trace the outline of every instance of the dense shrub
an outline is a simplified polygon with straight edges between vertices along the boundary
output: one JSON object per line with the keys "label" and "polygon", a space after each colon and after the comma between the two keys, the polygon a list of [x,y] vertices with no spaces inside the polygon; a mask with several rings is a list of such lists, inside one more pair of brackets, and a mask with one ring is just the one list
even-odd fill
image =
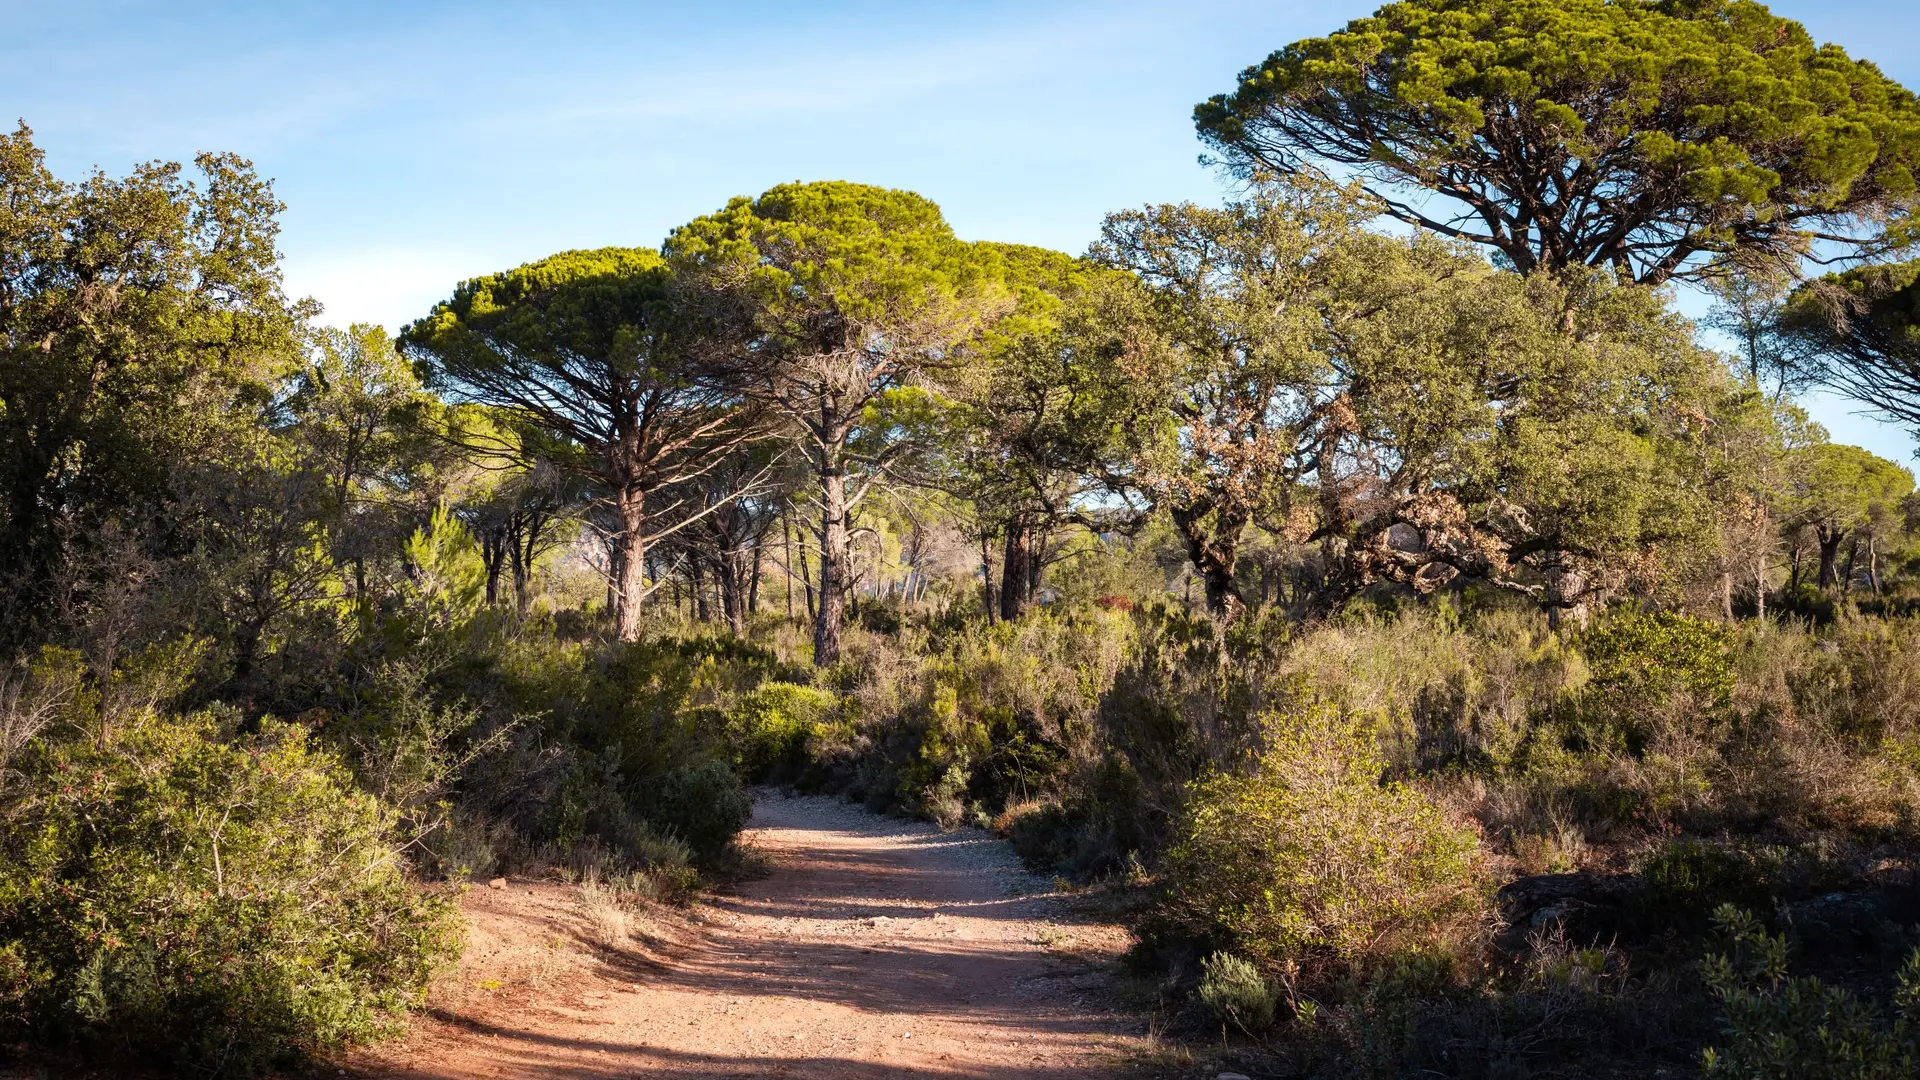
{"label": "dense shrub", "polygon": [[1197,935],[1264,961],[1292,961],[1306,968],[1340,968],[1424,944],[1478,908],[1481,898],[1478,839],[1470,829],[1452,823],[1433,801],[1404,783],[1382,781],[1386,764],[1366,723],[1333,707],[1315,706],[1266,717],[1267,745],[1243,774],[1219,773],[1196,784],[1168,862],[1170,913]]}
{"label": "dense shrub", "polygon": [[727,735],[734,759],[743,775],[757,779],[778,766],[795,764],[837,701],[832,695],[814,687],[779,681],[768,681],[743,696],[726,712]]}
{"label": "dense shrub", "polygon": [[735,773],[726,763],[716,761],[674,769],[660,779],[657,788],[643,806],[646,819],[685,843],[697,859],[711,860],[727,849],[752,815],[752,803]]}
{"label": "dense shrub", "polygon": [[1920,618],[1872,619],[1849,614],[1832,625],[1823,648],[1813,649],[1803,667],[1792,674],[1792,692],[1798,709],[1818,719],[1834,733],[1861,747],[1876,747],[1886,740],[1910,740],[1920,732]]}
{"label": "dense shrub", "polygon": [[[548,627],[490,627],[438,681],[438,698],[473,702],[481,717],[457,747],[462,768],[446,794],[456,810],[448,828],[429,835],[426,842],[436,866],[519,872],[575,861],[575,848],[623,860],[621,871],[649,866],[646,837],[691,829],[706,834],[718,820],[744,821],[737,781],[727,780],[720,817],[665,796],[664,785],[677,773],[721,763],[719,776],[736,750],[728,719],[764,685],[773,699],[792,671],[766,649],[742,640],[705,635],[683,637],[663,631],[639,643],[557,641]],[[692,844],[703,861],[726,846],[732,834]],[[391,711],[379,694],[370,700],[379,715]],[[801,698],[815,694],[809,687],[795,687]]]}
{"label": "dense shrub", "polygon": [[339,760],[311,746],[300,728],[268,723],[256,737],[224,740],[212,715],[183,718],[143,717],[107,737],[37,742],[19,765],[23,782],[16,803],[0,813],[0,971],[0,1021],[39,1036],[220,1074],[242,1073],[389,1032],[402,1011],[419,1002],[433,968],[458,953],[459,924],[448,897],[416,890],[406,879],[391,809],[357,789]]}
{"label": "dense shrub", "polygon": [[1920,1011],[1920,951],[1913,955],[1899,974],[1896,1001],[1902,1015],[1889,1025],[1872,1005],[1849,992],[1811,977],[1788,976],[1786,938],[1766,934],[1753,915],[1727,904],[1714,911],[1714,920],[1726,938],[1726,949],[1709,957],[1703,966],[1705,980],[1722,1007],[1722,1042],[1704,1052],[1705,1075],[1732,1080],[1796,1080],[1815,1076],[1835,1080],[1889,1080],[1913,1076],[1920,1065],[1920,1047],[1913,1024]]}
{"label": "dense shrub", "polygon": [[1648,614],[1626,611],[1606,617],[1586,637],[1582,645],[1591,674],[1590,686],[1593,691],[1626,695],[1638,701],[1658,700],[1680,691],[1693,692],[1704,705],[1725,704],[1734,689],[1732,653],[1736,633],[1726,625],[1665,610]]}
{"label": "dense shrub", "polygon": [[1296,636],[1274,669],[1277,679],[1299,678],[1310,686],[1337,690],[1346,708],[1376,721],[1383,749],[1394,769],[1402,773],[1440,769],[1496,769],[1510,765],[1537,719],[1588,678],[1584,659],[1565,636],[1550,632],[1543,619],[1521,612],[1494,609],[1466,622],[1447,604],[1432,613],[1412,609],[1387,618],[1366,613]]}
{"label": "dense shrub", "polygon": [[1567,729],[1581,749],[1603,752],[1620,752],[1641,758],[1660,751],[1663,738],[1697,736],[1706,725],[1721,718],[1736,686],[1733,655],[1736,633],[1725,625],[1672,612],[1639,613],[1626,610],[1601,619],[1580,644],[1590,672],[1590,680],[1572,704]]}
{"label": "dense shrub", "polygon": [[1795,846],[1761,843],[1748,836],[1713,841],[1687,838],[1670,840],[1660,845],[1638,866],[1639,894],[1634,905],[1634,916],[1650,930],[1678,929],[1704,931],[1713,913],[1727,903],[1743,909],[1771,911],[1784,903],[1857,884],[1842,854],[1820,843]]}
{"label": "dense shrub", "polygon": [[1699,1060],[1689,1043],[1704,1034],[1700,1011],[1677,1002],[1663,981],[1636,977],[1623,953],[1609,949],[1570,947],[1563,938],[1546,937],[1518,963],[1495,967],[1459,964],[1455,958],[1432,954],[1404,957],[1339,986],[1336,993],[1297,1005],[1299,1041],[1289,1048],[1297,1067],[1274,1074],[1322,1077],[1456,1077],[1488,1080],[1553,1076],[1630,1078],[1693,1075]]}
{"label": "dense shrub", "polygon": [[1100,701],[1098,719],[1111,759],[1106,768],[1081,770],[1080,779],[1100,784],[1086,812],[1108,832],[1133,835],[1142,847],[1158,852],[1173,841],[1180,806],[1194,780],[1219,767],[1240,762],[1261,738],[1260,711],[1295,694],[1297,680],[1286,678],[1280,669],[1295,640],[1291,624],[1277,612],[1267,612],[1223,626],[1198,614],[1155,603],[1135,610],[1133,648]]}
{"label": "dense shrub", "polygon": [[1056,802],[1018,804],[1009,808],[996,821],[996,828],[1009,842],[1026,867],[1035,872],[1051,871],[1062,866],[1071,856],[1078,831],[1084,824],[1083,817]]}

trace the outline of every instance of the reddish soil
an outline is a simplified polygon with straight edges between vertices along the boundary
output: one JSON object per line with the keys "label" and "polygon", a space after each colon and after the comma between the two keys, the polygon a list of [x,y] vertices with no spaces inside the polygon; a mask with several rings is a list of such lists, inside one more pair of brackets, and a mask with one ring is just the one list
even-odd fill
{"label": "reddish soil", "polygon": [[884,1077],[1084,1078],[1110,1075],[1145,1045],[1140,1024],[1111,1003],[1110,961],[1126,940],[1117,928],[1076,921],[1047,886],[1018,872],[1004,846],[977,832],[947,833],[869,815],[833,800],[772,796],[760,799],[747,839],[770,863],[767,875],[683,913],[623,914],[570,886],[515,881],[503,890],[475,888],[467,900],[473,935],[460,971],[436,992],[436,1005],[406,1039],[350,1062],[349,1072],[372,1080],[486,1078],[768,1077],[873,1080]]}

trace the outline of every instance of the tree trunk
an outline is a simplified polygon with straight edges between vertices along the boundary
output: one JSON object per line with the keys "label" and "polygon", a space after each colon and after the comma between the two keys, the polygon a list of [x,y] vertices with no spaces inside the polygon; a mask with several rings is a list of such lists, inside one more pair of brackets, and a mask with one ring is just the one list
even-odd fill
{"label": "tree trunk", "polygon": [[1029,553],[1029,567],[1027,575],[1027,601],[1029,607],[1038,604],[1043,581],[1043,575],[1049,552],[1049,533],[1043,530],[1035,532],[1035,537]]}
{"label": "tree trunk", "polygon": [[1855,577],[1855,570],[1859,544],[1859,537],[1856,533],[1849,547],[1844,571],[1841,577],[1842,593],[1850,597]]}
{"label": "tree trunk", "polygon": [[711,621],[711,617],[705,585],[705,576],[702,571],[700,557],[691,554],[688,561],[694,617],[699,622],[706,623]]}
{"label": "tree trunk", "polygon": [[732,634],[741,635],[745,628],[745,601],[746,591],[741,572],[745,552],[730,551],[723,554],[715,565],[720,595],[722,613]]}
{"label": "tree trunk", "polygon": [[516,516],[514,526],[509,533],[510,558],[509,562],[517,613],[524,616],[530,608],[531,596],[531,571],[537,554],[541,534],[548,525],[550,515],[542,511],[531,511]]}
{"label": "tree trunk", "polygon": [[764,530],[761,535],[755,538],[751,551],[751,559],[747,584],[746,615],[749,619],[757,612],[758,606],[757,598],[762,575],[763,564]]}
{"label": "tree trunk", "polygon": [[1031,602],[1031,574],[1033,559],[1032,530],[1026,523],[1015,520],[1008,523],[1004,548],[999,605],[1000,619],[1007,621],[1016,620],[1025,613]]}
{"label": "tree trunk", "polygon": [[808,622],[812,623],[816,617],[816,594],[814,588],[812,570],[803,544],[799,554],[799,563]]}
{"label": "tree trunk", "polygon": [[490,527],[479,530],[480,552],[485,572],[485,605],[490,608],[498,604],[498,585],[511,543],[507,529],[503,527]]}
{"label": "tree trunk", "polygon": [[1819,547],[1819,567],[1816,582],[1818,588],[1824,591],[1831,589],[1837,582],[1836,564],[1839,546],[1846,534],[1846,530],[1819,526],[1816,529],[1816,537]]}
{"label": "tree trunk", "polygon": [[1730,625],[1735,621],[1733,602],[1733,577],[1730,571],[1724,571],[1720,576],[1720,585],[1722,608],[1724,620]]}
{"label": "tree trunk", "polygon": [[528,561],[523,554],[517,554],[512,561],[511,574],[516,612],[524,616],[529,611],[531,598],[531,579]]}
{"label": "tree trunk", "polygon": [[989,626],[996,621],[997,609],[992,573],[992,568],[988,534],[982,531],[980,543],[980,567],[983,585],[983,606]]}
{"label": "tree trunk", "polygon": [[1876,595],[1881,594],[1881,585],[1877,570],[1877,533],[1870,533],[1867,540],[1868,552],[1868,575],[1871,588]]}
{"label": "tree trunk", "polygon": [[794,617],[793,594],[794,565],[791,538],[791,520],[783,511],[782,519],[783,537],[783,560],[785,584],[785,616],[790,622]]}
{"label": "tree trunk", "polygon": [[1202,513],[1189,510],[1175,510],[1171,515],[1174,525],[1184,541],[1192,567],[1199,575],[1204,586],[1207,610],[1211,614],[1230,618],[1238,615],[1245,605],[1234,586],[1235,553],[1244,522],[1223,514],[1219,515],[1210,534],[1201,521]]}
{"label": "tree trunk", "polygon": [[1545,570],[1545,591],[1542,604],[1546,607],[1550,630],[1558,632],[1567,613],[1571,612],[1583,626],[1586,622],[1586,591],[1591,583],[1588,574],[1576,568],[1571,569],[1557,562],[1547,566]]}
{"label": "tree trunk", "polygon": [[825,667],[840,660],[848,576],[849,537],[846,476],[843,470],[835,466],[822,470],[820,474],[822,506],[819,536],[819,599],[814,628],[814,664]]}
{"label": "tree trunk", "polygon": [[617,494],[622,531],[618,538],[617,565],[615,569],[615,618],[617,639],[626,642],[638,641],[641,635],[641,610],[644,591],[645,529],[646,519],[643,493],[624,487]]}

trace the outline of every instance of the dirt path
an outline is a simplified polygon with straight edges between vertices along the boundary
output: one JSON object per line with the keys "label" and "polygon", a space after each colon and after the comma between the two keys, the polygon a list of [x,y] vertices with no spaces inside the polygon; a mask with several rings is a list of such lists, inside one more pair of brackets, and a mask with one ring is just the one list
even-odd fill
{"label": "dirt path", "polygon": [[1047,886],[1021,873],[1005,846],[976,831],[952,834],[870,815],[835,800],[771,796],[759,799],[747,839],[770,859],[771,873],[705,905],[687,922],[621,925],[620,915],[586,904],[572,887],[515,882],[505,890],[475,889],[467,905],[474,932],[459,980],[440,995],[441,1005],[403,1041],[356,1065],[359,1075],[382,1078],[778,1077],[865,1080],[887,1077],[1085,1078],[1111,1075],[1117,1061],[1140,1044],[1140,1025],[1112,1008],[1104,965],[1125,942],[1113,927],[1073,923],[1059,898],[1033,894]]}

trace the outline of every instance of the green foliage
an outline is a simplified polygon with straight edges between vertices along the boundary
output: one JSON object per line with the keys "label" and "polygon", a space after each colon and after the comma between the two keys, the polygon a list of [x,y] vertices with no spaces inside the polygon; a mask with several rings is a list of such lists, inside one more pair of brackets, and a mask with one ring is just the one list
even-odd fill
{"label": "green foliage", "polygon": [[1724,624],[1663,610],[1649,614],[1627,612],[1608,616],[1581,643],[1590,673],[1589,687],[1594,693],[1617,695],[1631,702],[1657,702],[1681,691],[1692,695],[1702,705],[1711,708],[1728,704],[1735,684],[1733,665],[1734,631]]}
{"label": "green foliage", "polygon": [[1903,423],[1920,429],[1920,259],[1888,264],[1863,266],[1801,285],[1790,297],[1780,323],[1787,338],[1815,353],[1814,374],[1823,382]]}
{"label": "green foliage", "polygon": [[913,193],[838,181],[779,185],[754,199],[736,198],[721,210],[676,229],[665,246],[675,271],[706,290],[729,342],[720,378],[782,412],[804,436],[798,442],[818,489],[819,516],[812,526],[818,561],[813,662],[824,668],[839,661],[850,574],[852,511],[883,476],[905,470],[933,440],[927,431],[931,402],[923,387],[949,377],[975,336],[1005,313],[1011,301],[999,279],[1000,262],[990,251],[959,242],[933,202]]}
{"label": "green foliage", "polygon": [[769,680],[742,697],[726,713],[727,732],[735,762],[744,777],[759,777],[778,766],[794,764],[806,748],[807,740],[813,737],[838,703],[836,697],[815,687]]}
{"label": "green foliage", "polygon": [[[807,343],[789,338],[822,312],[835,311],[860,324],[878,320],[934,324],[972,321],[980,294],[995,290],[995,268],[987,252],[976,255],[954,238],[937,205],[917,194],[846,182],[780,184],[755,198],[735,197],[724,209],[675,229],[665,248],[670,260],[711,273],[745,273],[744,285],[757,303],[756,318],[793,360]],[[895,347],[916,350],[924,345],[906,340]]]}
{"label": "green foliage", "polygon": [[[354,770],[358,784],[392,808],[412,839],[423,839],[449,827],[450,795],[473,763],[504,746],[514,724],[495,725],[486,732],[476,710],[466,703],[442,704],[436,700],[426,663],[411,659],[386,665],[374,672],[367,696],[361,707],[326,725],[326,734]],[[462,868],[442,863],[433,869],[456,876]]]}
{"label": "green foliage", "polygon": [[415,890],[406,878],[392,811],[354,787],[344,767],[291,726],[269,724],[249,740],[224,740],[212,715],[143,718],[104,742],[89,738],[39,743],[23,767],[26,788],[0,821],[0,978],[6,1025],[108,1051],[225,1074],[243,1073],[390,1033],[405,1010],[421,1002],[430,972],[458,953],[459,922],[448,898]]}
{"label": "green foliage", "polygon": [[1920,1003],[1920,951],[1901,970],[1896,998],[1902,1014],[1890,1027],[1870,1004],[1817,978],[1788,976],[1786,938],[1768,935],[1755,917],[1728,903],[1714,910],[1714,922],[1726,939],[1726,951],[1710,956],[1703,965],[1704,979],[1721,1005],[1724,1044],[1704,1051],[1704,1075],[1745,1080],[1790,1080],[1816,1076],[1847,1080],[1877,1080],[1911,1076],[1919,1062],[1913,1029],[1915,1006]]}
{"label": "green foliage", "polygon": [[1253,964],[1238,956],[1225,952],[1213,954],[1202,961],[1202,979],[1197,990],[1198,998],[1221,1025],[1230,1025],[1249,1034],[1257,1034],[1272,1026],[1277,1005],[1276,996]]}
{"label": "green foliage", "polygon": [[722,854],[745,826],[752,813],[752,803],[734,771],[724,762],[712,761],[704,764],[679,767],[658,778],[654,793],[641,805],[648,821],[685,843],[697,859],[711,860]]}
{"label": "green foliage", "polygon": [[1247,763],[1246,775],[1220,774],[1201,780],[1190,794],[1177,843],[1166,857],[1172,915],[1198,935],[1274,963],[1289,960],[1320,971],[1365,964],[1399,951],[1426,948],[1476,910],[1481,898],[1478,839],[1471,830],[1451,822],[1429,798],[1402,783],[1381,781],[1386,766],[1367,724],[1332,707],[1312,706],[1266,717],[1266,747]]}
{"label": "green foliage", "polygon": [[8,284],[0,298],[0,535],[0,575],[7,579],[5,628],[14,648],[51,598],[47,588],[64,574],[88,584],[87,563],[107,549],[107,523],[157,511],[167,503],[173,469],[215,456],[254,433],[274,377],[295,359],[299,313],[280,292],[275,249],[280,202],[244,158],[207,152],[195,158],[200,180],[188,180],[177,163],[149,162],[122,179],[98,173],[78,185],[61,182],[45,169],[43,153],[24,124],[0,141],[0,256]]}
{"label": "green foliage", "polygon": [[448,506],[436,507],[429,524],[414,531],[402,550],[415,572],[409,582],[413,595],[407,597],[410,616],[445,627],[467,621],[478,611],[485,590],[486,570],[472,535],[453,515]]}
{"label": "green foliage", "polygon": [[1754,910],[1770,908],[1777,899],[1788,854],[1781,848],[1681,839],[1664,844],[1640,868],[1645,907],[1639,912],[1664,923],[1702,927],[1709,914],[1725,903]]}
{"label": "green foliage", "polygon": [[[1817,234],[1873,244],[1873,223],[1913,201],[1920,158],[1920,109],[1912,93],[1832,45],[1818,46],[1802,27],[1749,0],[1709,0],[1680,4],[1609,0],[1408,0],[1391,4],[1329,36],[1295,42],[1242,73],[1237,89],[1195,108],[1202,137],[1248,168],[1288,171],[1328,166],[1355,171],[1387,198],[1386,211],[1419,226],[1493,245],[1521,272],[1583,265],[1615,267],[1657,284],[1698,258],[1749,249],[1792,258]],[[1427,210],[1406,188],[1425,189],[1465,205],[1459,217]]]}
{"label": "green foliage", "polygon": [[679,638],[662,635],[638,642],[615,644],[594,657],[582,658],[590,666],[579,673],[582,681],[575,706],[576,736],[586,748],[617,758],[619,769],[631,779],[633,797],[641,796],[651,777],[672,767],[704,760],[723,750],[725,704],[762,682],[785,673],[770,653],[737,639],[707,635]]}

